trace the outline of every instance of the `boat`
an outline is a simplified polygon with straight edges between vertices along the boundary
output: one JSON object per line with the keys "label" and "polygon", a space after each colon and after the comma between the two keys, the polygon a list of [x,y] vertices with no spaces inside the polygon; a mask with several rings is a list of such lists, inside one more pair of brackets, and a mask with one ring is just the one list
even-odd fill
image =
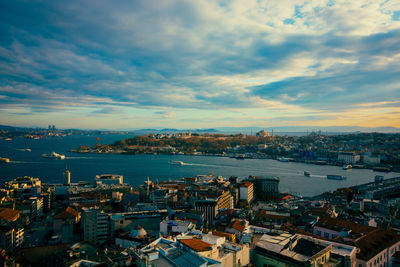
{"label": "boat", "polygon": [[291,159],[282,157],[281,157],[277,159],[281,162],[290,162]]}
{"label": "boat", "polygon": [[43,154],[42,157],[52,159],[65,159],[65,155],[62,155],[55,152],[50,153],[52,154]]}
{"label": "boat", "polygon": [[8,141],[12,141],[12,138],[7,138],[4,140]]}
{"label": "boat", "polygon": [[309,173],[311,172],[305,171],[304,172],[304,176],[310,177],[311,174]]}
{"label": "boat", "polygon": [[10,159],[8,158],[0,158],[0,163],[9,163],[10,161]]}
{"label": "boat", "polygon": [[183,166],[184,164],[184,162],[182,161],[171,161],[170,164],[174,165],[178,165]]}
{"label": "boat", "polygon": [[352,167],[352,165],[350,164],[347,164],[343,165],[342,169],[345,170],[351,169]]}
{"label": "boat", "polygon": [[337,175],[327,175],[327,179],[338,180],[345,180],[346,178],[345,176]]}
{"label": "boat", "polygon": [[242,154],[238,154],[240,155],[236,155],[235,158],[240,160],[244,160],[245,158],[246,157]]}

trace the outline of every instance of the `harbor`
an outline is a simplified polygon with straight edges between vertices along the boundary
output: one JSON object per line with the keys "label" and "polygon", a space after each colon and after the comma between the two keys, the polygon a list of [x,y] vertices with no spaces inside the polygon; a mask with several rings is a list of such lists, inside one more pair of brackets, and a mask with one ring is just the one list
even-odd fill
{"label": "harbor", "polygon": [[[2,157],[11,159],[8,164],[1,164],[0,180],[5,181],[11,177],[24,176],[38,177],[45,182],[56,183],[62,180],[62,173],[67,165],[71,173],[71,182],[87,181],[99,173],[119,173],[124,176],[125,181],[134,186],[140,185],[147,177],[161,181],[175,180],[184,177],[191,177],[201,174],[209,174],[213,172],[217,175],[225,177],[236,176],[243,180],[250,175],[266,175],[279,176],[281,180],[281,192],[297,192],[304,196],[314,196],[326,191],[330,191],[340,188],[371,182],[377,174],[383,175],[384,179],[400,176],[397,172],[382,172],[378,173],[370,169],[353,169],[343,170],[342,166],[320,165],[295,162],[283,162],[271,159],[251,159],[239,160],[230,157],[179,155],[160,155],[144,154],[132,155],[110,154],[78,154],[67,151],[82,144],[91,146],[97,143],[96,137],[89,136],[70,137],[59,139],[42,139],[38,140],[17,138],[11,141],[0,140],[0,148],[3,153]],[[41,156],[47,153],[54,151],[65,156],[65,160],[50,160]],[[127,136],[116,135],[99,137],[105,143],[112,143]],[[329,174],[344,176],[348,178],[344,180],[338,180],[326,179]],[[21,151],[14,148],[27,148],[31,148],[31,152]]]}

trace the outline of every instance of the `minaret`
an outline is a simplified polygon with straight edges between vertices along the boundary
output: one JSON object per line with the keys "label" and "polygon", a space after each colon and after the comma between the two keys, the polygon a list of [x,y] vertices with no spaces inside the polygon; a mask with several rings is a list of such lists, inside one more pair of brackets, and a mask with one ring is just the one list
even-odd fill
{"label": "minaret", "polygon": [[64,185],[70,185],[70,172],[67,168],[67,166],[64,172],[63,171]]}

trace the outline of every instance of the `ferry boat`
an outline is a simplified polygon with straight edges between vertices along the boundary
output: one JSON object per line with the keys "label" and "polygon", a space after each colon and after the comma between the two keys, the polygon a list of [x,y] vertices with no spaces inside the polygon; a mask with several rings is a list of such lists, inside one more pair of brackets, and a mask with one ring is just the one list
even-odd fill
{"label": "ferry boat", "polygon": [[182,161],[170,161],[172,162],[168,162],[173,165],[178,165],[183,166],[184,164],[184,162]]}
{"label": "ferry boat", "polygon": [[62,155],[55,152],[50,153],[52,154],[43,154],[42,157],[52,159],[65,159],[65,155]]}
{"label": "ferry boat", "polygon": [[338,180],[345,180],[346,178],[345,176],[337,175],[327,175],[327,179]]}
{"label": "ferry boat", "polygon": [[309,173],[311,172],[305,171],[304,172],[304,176],[310,177],[311,174]]}
{"label": "ferry boat", "polygon": [[0,158],[0,163],[9,163],[10,161],[10,159],[8,158]]}
{"label": "ferry boat", "polygon": [[345,170],[351,169],[352,167],[352,165],[348,164],[344,164],[346,165],[343,165],[342,169]]}

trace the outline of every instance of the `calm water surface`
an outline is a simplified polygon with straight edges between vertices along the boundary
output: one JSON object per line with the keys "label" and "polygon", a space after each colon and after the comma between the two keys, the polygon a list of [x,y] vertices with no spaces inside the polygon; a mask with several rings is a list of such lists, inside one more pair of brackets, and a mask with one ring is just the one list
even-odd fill
{"label": "calm water surface", "polygon": [[[0,157],[10,158],[12,162],[0,164],[0,183],[21,176],[31,176],[40,178],[43,182],[56,183],[62,183],[62,173],[67,165],[71,173],[71,182],[86,181],[92,182],[96,174],[120,174],[124,176],[124,182],[137,186],[143,183],[147,176],[152,180],[162,181],[201,174],[209,174],[213,171],[215,175],[220,175],[224,177],[235,176],[243,178],[253,175],[273,175],[281,178],[281,192],[295,192],[305,196],[311,196],[339,188],[373,181],[375,175],[382,175],[386,178],[399,177],[400,173],[379,173],[364,169],[358,169],[344,170],[340,167],[315,165],[290,162],[282,162],[266,159],[255,159],[237,160],[233,158],[174,155],[115,155],[93,154],[79,154],[68,152],[68,150],[77,148],[81,145],[91,146],[97,143],[110,144],[115,141],[124,139],[131,136],[125,135],[99,135],[100,140],[96,141],[96,136],[70,136],[63,138],[42,139],[36,140],[17,138],[10,141],[0,140]],[[67,155],[65,160],[55,160],[43,158],[41,154],[54,152]],[[347,180],[339,181],[326,179],[326,174],[342,175],[346,176]],[[168,164],[170,161],[184,161],[184,166]],[[311,172],[311,177],[306,177],[302,174],[305,170]],[[31,153],[23,150],[27,148],[31,149]]]}

